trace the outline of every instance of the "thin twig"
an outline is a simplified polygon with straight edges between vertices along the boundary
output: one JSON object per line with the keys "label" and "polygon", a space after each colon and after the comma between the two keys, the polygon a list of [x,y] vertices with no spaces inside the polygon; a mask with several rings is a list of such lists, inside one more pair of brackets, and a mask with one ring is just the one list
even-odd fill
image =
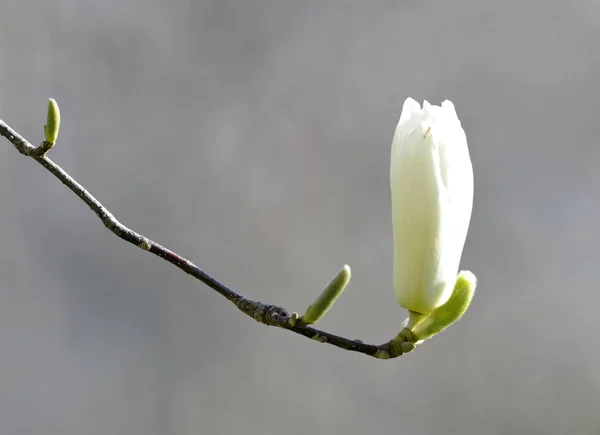
{"label": "thin twig", "polygon": [[414,349],[414,339],[409,330],[405,329],[393,339],[381,345],[366,344],[359,340],[346,338],[302,324],[296,320],[296,316],[288,313],[284,308],[251,299],[233,290],[213,277],[185,258],[121,224],[112,213],[64,170],[44,155],[48,150],[43,143],[38,147],[34,146],[0,119],[0,134],[8,139],[21,154],[31,157],[49,171],[84,202],[98,217],[109,230],[120,238],[169,262],[197,279],[226,298],[245,314],[266,325],[282,328],[323,343],[327,343],[346,350],[361,353],[381,359],[394,358]]}

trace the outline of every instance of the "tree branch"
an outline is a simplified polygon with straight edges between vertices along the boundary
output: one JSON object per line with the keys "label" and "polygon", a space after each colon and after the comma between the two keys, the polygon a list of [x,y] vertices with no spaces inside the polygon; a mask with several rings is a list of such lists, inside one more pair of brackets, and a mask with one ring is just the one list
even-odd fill
{"label": "tree branch", "polygon": [[233,290],[213,277],[185,258],[125,226],[118,221],[111,212],[65,171],[45,155],[49,148],[46,141],[35,147],[0,119],[0,134],[9,140],[21,154],[31,157],[50,172],[85,203],[98,217],[107,229],[120,238],[167,261],[197,279],[229,300],[242,312],[263,324],[288,330],[319,342],[326,343],[350,351],[362,353],[380,359],[394,358],[414,349],[416,340],[406,328],[392,340],[380,345],[365,344],[360,340],[346,338],[302,324],[295,313],[290,314],[282,307],[253,300]]}

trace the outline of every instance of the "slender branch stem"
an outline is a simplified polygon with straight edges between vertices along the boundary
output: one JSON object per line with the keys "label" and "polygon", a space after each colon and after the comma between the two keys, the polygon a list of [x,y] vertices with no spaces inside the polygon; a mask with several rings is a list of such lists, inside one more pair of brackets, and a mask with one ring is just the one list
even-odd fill
{"label": "slender branch stem", "polygon": [[381,359],[394,358],[414,349],[415,340],[409,330],[405,329],[393,339],[381,345],[366,344],[359,340],[346,338],[305,325],[296,320],[297,315],[288,313],[284,308],[248,298],[225,285],[185,258],[120,223],[111,212],[65,171],[45,155],[49,148],[43,141],[37,148],[0,119],[0,134],[9,140],[21,154],[31,157],[49,171],[89,207],[112,233],[124,240],[167,261],[197,279],[229,300],[241,311],[261,323],[291,331],[306,337],[350,351],[357,352]]}

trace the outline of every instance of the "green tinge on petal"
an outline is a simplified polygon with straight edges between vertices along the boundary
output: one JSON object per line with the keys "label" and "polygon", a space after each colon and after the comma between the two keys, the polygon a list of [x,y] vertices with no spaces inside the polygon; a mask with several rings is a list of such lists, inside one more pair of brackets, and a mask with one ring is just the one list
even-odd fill
{"label": "green tinge on petal", "polygon": [[429,317],[429,314],[418,313],[409,310],[408,312],[409,314],[408,321],[405,327],[411,330],[415,328],[416,326],[422,322],[428,317]]}
{"label": "green tinge on petal", "polygon": [[443,305],[434,310],[425,320],[415,326],[412,330],[413,335],[419,340],[425,340],[442,331],[450,325],[460,319],[467,310],[474,296],[477,280],[474,274],[469,271],[461,271],[457,278],[452,295],[448,301]]}
{"label": "green tinge on petal", "polygon": [[327,285],[321,292],[313,303],[307,309],[305,313],[298,321],[304,324],[314,324],[324,316],[334,304],[337,299],[342,293],[349,282],[351,275],[351,271],[349,265],[344,265],[338,273]]}
{"label": "green tinge on petal", "polygon": [[56,142],[58,136],[60,125],[60,113],[58,105],[54,99],[50,98],[49,100],[47,114],[47,120],[44,129],[45,141],[52,144]]}

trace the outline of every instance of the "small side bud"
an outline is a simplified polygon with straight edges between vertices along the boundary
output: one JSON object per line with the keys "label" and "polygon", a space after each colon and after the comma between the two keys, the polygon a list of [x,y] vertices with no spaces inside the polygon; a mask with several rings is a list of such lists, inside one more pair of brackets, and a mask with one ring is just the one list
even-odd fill
{"label": "small side bud", "polygon": [[324,316],[342,293],[349,282],[351,275],[351,271],[349,265],[344,265],[338,273],[327,285],[321,292],[313,303],[307,309],[305,313],[298,321],[303,324],[314,324]]}
{"label": "small side bud", "polygon": [[383,350],[378,350],[374,355],[375,358],[382,359],[390,359],[390,355],[387,351]]}
{"label": "small side bud", "polygon": [[292,312],[289,317],[288,320],[288,324],[293,327],[296,326],[299,316],[297,312]]}
{"label": "small side bud", "polygon": [[418,340],[426,340],[437,334],[445,329],[450,325],[460,319],[467,310],[474,296],[477,280],[474,274],[469,271],[461,271],[458,275],[453,292],[449,300],[444,304],[436,309],[424,320],[412,329],[413,336]]}
{"label": "small side bud", "polygon": [[60,113],[58,105],[54,99],[50,98],[49,100],[47,114],[47,119],[46,123],[44,127],[45,139],[49,144],[54,144],[56,141],[58,136],[60,125]]}

